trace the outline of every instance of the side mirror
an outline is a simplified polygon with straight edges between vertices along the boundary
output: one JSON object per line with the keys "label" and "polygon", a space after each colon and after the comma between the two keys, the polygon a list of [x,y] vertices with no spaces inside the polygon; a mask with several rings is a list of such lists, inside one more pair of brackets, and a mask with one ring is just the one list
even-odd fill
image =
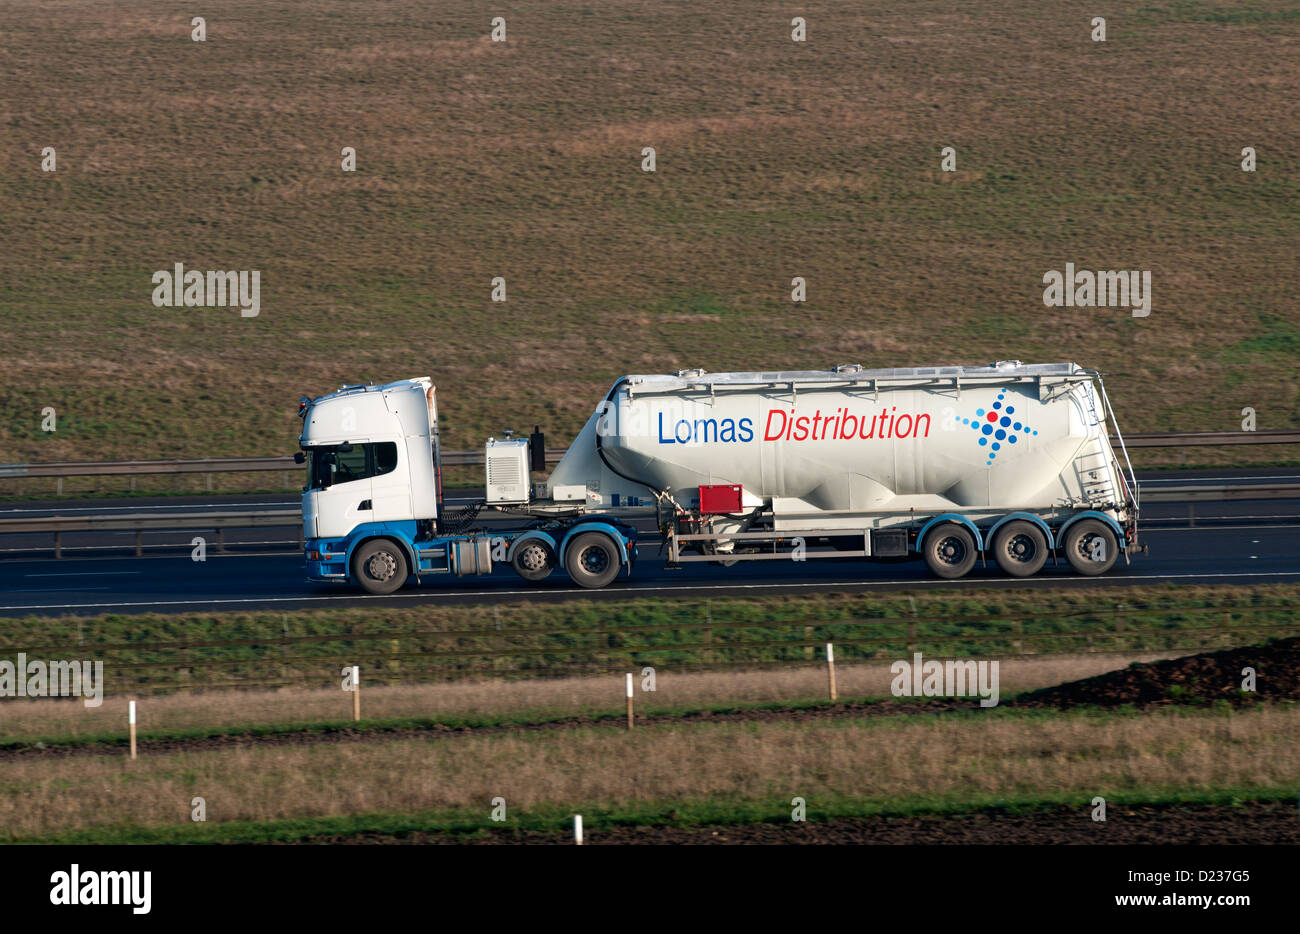
{"label": "side mirror", "polygon": [[305,453],[301,451],[297,451],[293,456],[294,462],[300,465],[305,463],[306,459]]}
{"label": "side mirror", "polygon": [[346,442],[336,446],[336,450],[343,453],[351,453],[354,449],[354,445]]}

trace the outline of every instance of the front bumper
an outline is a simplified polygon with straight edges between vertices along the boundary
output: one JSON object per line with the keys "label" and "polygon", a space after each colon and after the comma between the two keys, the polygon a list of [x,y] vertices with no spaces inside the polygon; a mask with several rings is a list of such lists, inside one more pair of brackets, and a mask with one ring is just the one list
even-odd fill
{"label": "front bumper", "polygon": [[341,549],[329,550],[328,545],[332,543],[308,541],[304,548],[304,555],[307,580],[315,582],[346,581],[348,577],[346,559],[346,551]]}

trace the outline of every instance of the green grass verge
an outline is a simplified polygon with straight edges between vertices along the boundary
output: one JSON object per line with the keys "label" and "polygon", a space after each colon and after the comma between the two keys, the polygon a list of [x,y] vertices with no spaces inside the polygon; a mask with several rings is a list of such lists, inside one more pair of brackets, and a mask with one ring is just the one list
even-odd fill
{"label": "green grass verge", "polygon": [[843,662],[901,658],[918,649],[930,655],[982,656],[1110,651],[1192,651],[1251,643],[1300,631],[1293,608],[1300,600],[1300,585],[1265,585],[1246,588],[1161,586],[1117,590],[927,591],[914,594],[825,594],[707,601],[667,600],[512,605],[485,610],[478,607],[375,607],[287,612],[15,618],[0,623],[0,657],[103,659],[108,692],[162,693],[207,688],[337,684],[340,665],[361,664],[370,684],[402,684],[458,678],[535,678],[634,670],[646,665],[669,671],[806,663],[830,640]]}

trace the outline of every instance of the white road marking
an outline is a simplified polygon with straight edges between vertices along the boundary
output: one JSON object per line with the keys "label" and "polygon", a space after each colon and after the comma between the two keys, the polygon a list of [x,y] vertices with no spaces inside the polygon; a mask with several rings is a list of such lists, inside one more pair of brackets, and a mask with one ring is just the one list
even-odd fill
{"label": "white road marking", "polygon": [[101,576],[124,575],[138,575],[144,573],[140,571],[80,571],[76,572],[65,572],[26,574],[23,577],[34,578],[48,577],[83,576]]}
{"label": "white road marking", "polygon": [[1177,526],[1143,530],[1139,528],[1139,533],[1157,533],[1161,534],[1186,531],[1200,532],[1215,531],[1261,529],[1279,529],[1298,528],[1300,525],[1294,524],[1274,524],[1270,525],[1213,526]]}
{"label": "white road marking", "polygon": [[1156,483],[1182,483],[1188,485],[1193,485],[1201,483],[1220,482],[1233,482],[1247,484],[1251,481],[1294,480],[1300,480],[1300,475],[1280,475],[1276,476],[1213,477],[1177,477],[1142,479],[1138,480],[1139,486]]}
{"label": "white road marking", "polygon": [[[55,588],[25,588],[6,591],[8,593],[22,593],[35,592],[42,593],[46,592],[51,593],[66,593],[69,588],[65,587],[59,587]],[[79,587],[75,588],[77,592],[96,591],[105,591],[113,589],[106,586],[104,587]]]}
{"label": "white road marking", "polygon": [[0,515],[41,512],[65,515],[70,513],[74,516],[86,513],[130,510],[134,511],[168,509],[178,511],[201,509],[254,509],[278,507],[301,506],[300,501],[278,503],[242,503],[174,504],[90,507],[80,507],[75,509],[55,506],[34,508],[0,510]]}
{"label": "white road marking", "polygon": [[[1224,520],[1269,519],[1269,520],[1298,518],[1295,514],[1285,514],[1283,515],[1247,515],[1225,516],[1207,516],[1199,515],[1195,517],[1198,521],[1217,520]],[[1164,517],[1147,517],[1141,520],[1140,525],[1146,525],[1156,522],[1169,522],[1186,521],[1187,517],[1176,515]]]}
{"label": "white road marking", "polygon": [[[0,606],[0,611],[38,609],[63,609],[214,605],[242,605],[256,603],[307,603],[365,599],[420,599],[428,597],[458,598],[478,596],[548,596],[558,594],[591,594],[597,591],[575,587],[563,589],[540,591],[536,589],[479,591],[429,591],[383,595],[351,593],[328,596],[227,598],[169,601],[143,601],[111,603],[14,605]],[[1025,585],[1034,579],[992,578],[947,580],[935,579],[873,581],[821,581],[801,583],[668,585],[620,588],[609,593],[677,593],[706,590],[749,590],[842,587],[846,586],[877,587],[904,585],[922,587],[1004,585]],[[1300,571],[1273,571],[1269,572],[1237,572],[1210,574],[1130,575],[1111,579],[1165,581],[1184,579],[1203,580],[1300,576]],[[1096,581],[1104,578],[1071,577],[1036,580],[1048,584]]]}

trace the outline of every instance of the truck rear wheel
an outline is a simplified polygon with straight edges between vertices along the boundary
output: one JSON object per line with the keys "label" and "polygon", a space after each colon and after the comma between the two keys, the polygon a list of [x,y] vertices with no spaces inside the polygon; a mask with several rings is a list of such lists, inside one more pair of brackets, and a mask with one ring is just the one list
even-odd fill
{"label": "truck rear wheel", "polygon": [[1119,552],[1117,537],[1109,526],[1097,519],[1083,519],[1070,526],[1062,546],[1067,559],[1076,572],[1090,576],[1100,575],[1111,569],[1117,559]]}
{"label": "truck rear wheel", "polygon": [[954,523],[947,523],[934,528],[924,539],[924,557],[929,568],[936,576],[947,579],[956,579],[964,576],[973,568],[976,560],[976,548],[974,538],[967,529]]}
{"label": "truck rear wheel", "polygon": [[579,535],[570,542],[565,551],[565,567],[570,577],[581,586],[594,589],[604,587],[617,576],[621,562],[618,548],[608,536],[598,532],[588,532]]}
{"label": "truck rear wheel", "polygon": [[1043,567],[1047,557],[1047,540],[1041,529],[1031,522],[1022,520],[1013,520],[999,528],[993,542],[994,557],[1000,568],[1012,577],[1030,577]]}
{"label": "truck rear wheel", "polygon": [[539,539],[529,539],[518,546],[511,560],[511,564],[516,573],[525,580],[532,582],[540,581],[548,577],[557,564],[555,552],[547,542]]}
{"label": "truck rear wheel", "polygon": [[406,557],[400,546],[390,540],[378,539],[363,544],[354,554],[352,561],[352,575],[362,589],[371,594],[390,594],[403,587],[410,573]]}

